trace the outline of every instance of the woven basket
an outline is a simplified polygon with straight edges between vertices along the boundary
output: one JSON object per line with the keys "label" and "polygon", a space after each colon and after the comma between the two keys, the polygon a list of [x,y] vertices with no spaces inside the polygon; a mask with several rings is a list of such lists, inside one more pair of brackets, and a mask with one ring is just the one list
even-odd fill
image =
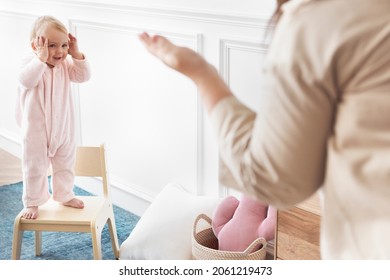
{"label": "woven basket", "polygon": [[[267,243],[264,238],[259,238],[252,242],[244,252],[224,251],[218,249],[218,240],[213,232],[212,227],[211,229],[212,222],[211,218],[204,214],[200,214],[195,220],[193,229],[192,246],[192,256],[194,260],[264,260],[266,256],[266,247]],[[199,223],[203,219],[209,226],[205,229],[199,230]]]}

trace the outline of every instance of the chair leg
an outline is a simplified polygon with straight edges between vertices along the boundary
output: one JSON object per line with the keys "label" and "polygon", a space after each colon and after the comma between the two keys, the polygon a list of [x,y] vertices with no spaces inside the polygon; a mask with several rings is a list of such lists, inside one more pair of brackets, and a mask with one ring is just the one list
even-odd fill
{"label": "chair leg", "polygon": [[93,251],[94,259],[97,260],[101,260],[102,258],[101,238],[101,235],[102,229],[95,225],[96,226],[92,226],[92,232],[91,230],[92,239]]}
{"label": "chair leg", "polygon": [[12,244],[12,259],[14,260],[18,260],[20,259],[22,243],[23,235],[24,231],[23,231],[19,229],[20,223],[20,216],[17,216],[14,223],[13,241]]}
{"label": "chair leg", "polygon": [[41,255],[42,247],[42,232],[40,231],[35,231],[35,252],[36,256],[40,256]]}
{"label": "chair leg", "polygon": [[113,216],[113,215],[108,219],[107,224],[108,222],[108,227],[111,239],[112,246],[115,258],[118,259],[119,259],[119,245],[116,228],[115,220]]}

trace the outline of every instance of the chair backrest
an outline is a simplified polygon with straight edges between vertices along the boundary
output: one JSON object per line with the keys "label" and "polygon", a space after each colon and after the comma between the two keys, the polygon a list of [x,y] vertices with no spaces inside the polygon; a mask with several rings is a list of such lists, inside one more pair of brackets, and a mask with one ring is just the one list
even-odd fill
{"label": "chair backrest", "polygon": [[108,173],[107,171],[106,156],[105,147],[103,143],[100,147],[93,147],[81,146],[77,147],[76,152],[76,160],[74,168],[75,176],[94,177],[101,177],[103,185],[103,192],[104,196],[108,197],[109,193]]}

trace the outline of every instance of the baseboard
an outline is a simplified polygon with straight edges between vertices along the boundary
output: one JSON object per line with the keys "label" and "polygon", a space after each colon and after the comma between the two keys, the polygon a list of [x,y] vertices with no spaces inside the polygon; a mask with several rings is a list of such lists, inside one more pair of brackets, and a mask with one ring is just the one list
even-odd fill
{"label": "baseboard", "polygon": [[266,251],[267,251],[266,255],[266,259],[271,260],[273,260],[275,257],[275,239],[271,240],[267,242],[267,246]]}
{"label": "baseboard", "polygon": [[22,153],[21,144],[21,143],[17,136],[13,135],[10,133],[6,131],[2,130],[0,130],[0,148],[13,155],[19,158],[21,158]]}
{"label": "baseboard", "polygon": [[[152,198],[136,192],[131,190],[131,187],[125,186],[121,186],[119,183],[111,182],[111,194],[113,203],[118,206],[136,215],[141,216],[149,206],[151,202]],[[13,155],[19,158],[21,158],[22,153],[21,144],[19,140],[14,136],[9,133],[0,130],[0,148]],[[101,189],[101,187],[97,184],[101,184],[98,179],[90,178],[76,178],[76,184],[86,190],[97,195],[96,190]]]}
{"label": "baseboard", "polygon": [[111,192],[113,203],[118,206],[136,215],[141,216],[142,216],[148,207],[150,206],[152,199],[147,199],[147,200],[131,192],[131,190],[127,191],[121,188],[117,188],[119,187],[114,184],[111,184]]}
{"label": "baseboard", "polygon": [[[131,189],[127,190],[115,184],[111,183],[111,194],[112,200],[115,205],[120,207],[136,215],[141,216],[146,210],[149,206],[151,202],[151,198],[142,197],[131,191]],[[81,188],[91,193],[96,195],[100,195],[102,190],[101,183],[100,179],[95,178],[81,177],[76,177],[75,184]]]}

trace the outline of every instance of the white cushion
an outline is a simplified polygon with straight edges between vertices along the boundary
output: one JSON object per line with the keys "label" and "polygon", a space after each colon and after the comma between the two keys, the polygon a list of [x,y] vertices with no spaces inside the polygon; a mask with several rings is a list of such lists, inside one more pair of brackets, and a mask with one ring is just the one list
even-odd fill
{"label": "white cushion", "polygon": [[174,183],[170,183],[164,187],[142,216],[129,236],[120,246],[120,259],[163,260],[169,260],[192,259],[192,250],[191,246],[193,224],[197,216],[201,213],[203,213],[211,217],[217,205],[220,203],[221,199],[217,197],[205,196],[197,196],[187,192],[181,185]]}

